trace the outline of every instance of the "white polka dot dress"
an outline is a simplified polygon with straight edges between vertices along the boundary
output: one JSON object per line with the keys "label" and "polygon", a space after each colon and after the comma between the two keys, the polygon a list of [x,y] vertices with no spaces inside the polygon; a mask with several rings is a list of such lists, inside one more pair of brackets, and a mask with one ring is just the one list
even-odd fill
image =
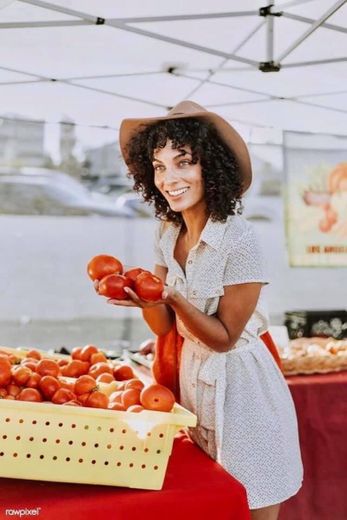
{"label": "white polka dot dress", "polygon": [[[294,405],[286,382],[268,350],[259,337],[268,327],[267,313],[264,301],[263,288],[256,308],[235,346],[228,353],[217,353],[191,335],[181,320],[177,320],[178,331],[184,338],[180,370],[181,404],[198,416],[198,426],[189,432],[194,440],[209,456],[216,460],[246,487],[250,509],[255,509],[282,502],[297,493],[302,483],[303,473]],[[251,225],[242,216],[230,216],[225,223],[208,221],[197,243],[188,254],[185,273],[173,256],[174,249],[180,228],[172,224],[163,229],[162,225],[158,226],[155,241],[156,264],[166,266],[168,270],[166,283],[180,291],[189,301],[203,312],[210,315],[217,311],[219,299],[224,293],[224,287],[229,285],[255,282],[268,283],[264,273],[262,253]]]}

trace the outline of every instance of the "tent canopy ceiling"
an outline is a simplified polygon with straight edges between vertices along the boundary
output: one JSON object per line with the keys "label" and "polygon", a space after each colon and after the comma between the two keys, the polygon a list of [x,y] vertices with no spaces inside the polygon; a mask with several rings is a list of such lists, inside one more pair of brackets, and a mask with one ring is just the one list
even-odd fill
{"label": "tent canopy ceiling", "polygon": [[[228,0],[177,0],[174,4],[157,0],[133,0],[129,2],[78,0],[0,0],[0,115],[10,114],[49,121],[56,121],[66,118],[80,124],[106,126],[117,128],[124,117],[163,115],[167,109],[183,99],[190,98],[232,121],[251,125],[293,130],[347,134],[347,0],[279,1],[260,14],[259,9],[266,6],[267,1],[245,0],[241,3]],[[259,68],[280,66],[280,71],[262,72]]]}

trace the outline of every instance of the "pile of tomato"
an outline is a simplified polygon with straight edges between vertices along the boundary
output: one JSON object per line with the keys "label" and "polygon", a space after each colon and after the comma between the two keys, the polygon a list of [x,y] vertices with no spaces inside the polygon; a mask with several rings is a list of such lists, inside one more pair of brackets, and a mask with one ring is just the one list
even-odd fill
{"label": "pile of tomato", "polygon": [[108,255],[97,255],[90,260],[87,267],[87,271],[90,278],[94,281],[98,281],[98,293],[103,296],[110,298],[121,300],[129,299],[129,296],[124,289],[130,287],[143,301],[158,301],[161,297],[164,287],[162,280],[150,272],[139,267],[125,271],[121,262],[115,257]]}
{"label": "pile of tomato", "polygon": [[[174,396],[170,390],[162,385],[154,384],[145,387],[142,381],[136,378],[131,367],[126,365],[112,365],[107,359],[103,352],[93,345],[74,348],[70,358],[59,359],[45,358],[43,353],[34,349],[27,352],[26,357],[22,359],[18,358],[14,353],[0,350],[0,399],[36,402],[50,402],[56,404],[74,406],[82,406],[122,411],[139,412],[145,409],[150,410],[170,412],[175,402]],[[108,396],[100,390],[99,383],[111,383],[117,381],[116,390]]]}

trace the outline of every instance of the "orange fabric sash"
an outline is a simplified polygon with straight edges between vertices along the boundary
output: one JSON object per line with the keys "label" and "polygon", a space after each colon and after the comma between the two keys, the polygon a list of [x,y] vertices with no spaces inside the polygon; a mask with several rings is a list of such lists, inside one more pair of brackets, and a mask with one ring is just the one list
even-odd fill
{"label": "orange fabric sash", "polygon": [[[175,322],[168,334],[156,337],[154,362],[152,368],[152,373],[156,382],[165,386],[172,390],[175,395],[177,401],[179,402],[179,370],[183,339],[179,334]],[[282,369],[280,357],[276,346],[269,332],[267,331],[260,336],[260,337],[269,350],[281,371]]]}

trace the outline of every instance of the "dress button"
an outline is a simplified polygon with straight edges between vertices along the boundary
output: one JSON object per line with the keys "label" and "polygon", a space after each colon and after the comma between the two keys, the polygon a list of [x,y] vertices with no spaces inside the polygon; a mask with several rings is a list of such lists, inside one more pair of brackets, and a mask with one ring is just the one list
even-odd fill
{"label": "dress button", "polygon": [[188,264],[192,264],[193,262],[194,261],[190,260],[189,259]]}
{"label": "dress button", "polygon": [[196,296],[197,292],[198,291],[193,290],[195,291],[192,291],[192,295],[195,296]]}

